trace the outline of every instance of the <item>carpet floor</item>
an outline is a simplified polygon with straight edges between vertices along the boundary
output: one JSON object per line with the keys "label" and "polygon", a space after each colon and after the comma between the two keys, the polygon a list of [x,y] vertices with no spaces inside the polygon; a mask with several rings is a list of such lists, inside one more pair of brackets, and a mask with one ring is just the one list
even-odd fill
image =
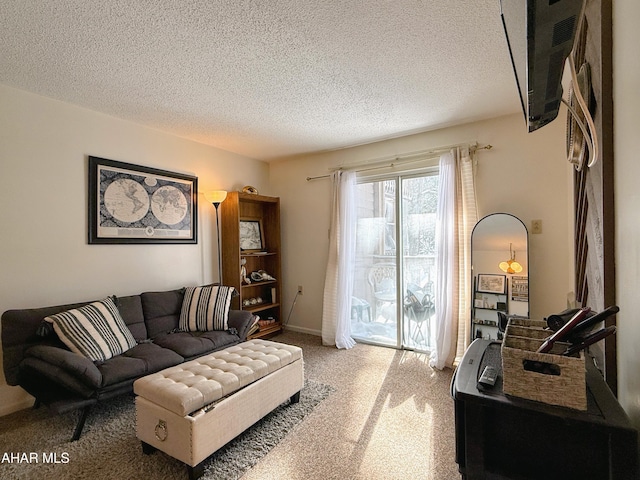
{"label": "carpet floor", "polygon": [[449,369],[441,371],[429,368],[427,355],[357,343],[353,349],[343,350],[322,346],[320,337],[291,332],[286,332],[272,340],[301,346],[304,352],[306,377],[335,388],[335,392],[323,402],[299,425],[256,465],[243,476],[241,480],[319,480],[324,479],[347,480],[457,480],[461,479],[455,459],[454,406],[449,390],[453,371]]}
{"label": "carpet floor", "polygon": [[[455,480],[460,478],[454,458],[455,444],[453,405],[449,392],[452,371],[430,369],[426,355],[360,344],[347,351],[322,346],[320,337],[286,331],[272,340],[301,346],[304,353],[306,385],[299,404],[285,404],[207,460],[203,480],[240,479],[244,480],[385,479]],[[132,397],[125,396],[94,408],[79,442],[68,442],[77,418],[76,413],[52,417],[46,409],[26,410],[0,418],[0,455],[18,453],[37,458],[39,462],[0,462],[0,478],[23,479],[57,478],[64,479],[160,479],[187,478],[186,466],[160,452],[144,456],[135,435],[135,414]],[[47,455],[49,463],[43,463],[43,455]]]}

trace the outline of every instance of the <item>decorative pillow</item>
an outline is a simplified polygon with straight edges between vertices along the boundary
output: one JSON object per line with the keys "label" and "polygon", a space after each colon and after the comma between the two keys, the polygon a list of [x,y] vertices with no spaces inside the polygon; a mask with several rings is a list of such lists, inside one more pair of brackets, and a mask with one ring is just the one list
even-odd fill
{"label": "decorative pillow", "polygon": [[179,323],[179,327],[181,331],[201,331],[228,330],[228,315],[232,297],[235,291],[235,287],[215,285],[207,285],[209,286],[191,287],[187,287],[185,290]]}
{"label": "decorative pillow", "polygon": [[60,339],[69,349],[94,361],[103,361],[120,354],[134,347],[137,343],[121,316],[114,302],[110,297],[106,299],[77,308],[46,317],[45,320],[53,324],[53,328]]}
{"label": "decorative pillow", "polygon": [[54,333],[53,324],[47,320],[43,319],[36,331],[36,335],[40,337],[46,337],[53,334]]}

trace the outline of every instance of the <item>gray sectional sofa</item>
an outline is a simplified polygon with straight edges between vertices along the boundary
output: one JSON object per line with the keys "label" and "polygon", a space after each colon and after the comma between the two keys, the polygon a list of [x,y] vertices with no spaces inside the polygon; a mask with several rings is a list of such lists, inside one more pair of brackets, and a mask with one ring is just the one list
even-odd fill
{"label": "gray sectional sofa", "polygon": [[117,309],[136,342],[135,346],[105,361],[95,361],[71,351],[43,321],[45,317],[83,306],[92,302],[29,309],[9,310],[2,314],[2,338],[4,374],[9,385],[19,385],[36,398],[36,406],[42,403],[58,414],[77,409],[82,409],[72,440],[79,439],[91,405],[132,391],[132,384],[138,378],[244,341],[254,318],[250,312],[235,310],[228,311],[228,329],[202,332],[180,331],[179,320],[185,289],[160,292],[148,292],[116,299]]}

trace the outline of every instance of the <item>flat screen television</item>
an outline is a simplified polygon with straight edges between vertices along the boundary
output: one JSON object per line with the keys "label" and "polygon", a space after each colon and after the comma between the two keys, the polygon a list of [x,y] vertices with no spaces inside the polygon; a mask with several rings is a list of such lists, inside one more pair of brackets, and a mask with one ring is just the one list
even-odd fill
{"label": "flat screen television", "polygon": [[501,0],[501,15],[525,120],[530,133],[553,121],[557,117],[563,95],[562,80],[565,61],[573,47],[576,33],[586,0]]}

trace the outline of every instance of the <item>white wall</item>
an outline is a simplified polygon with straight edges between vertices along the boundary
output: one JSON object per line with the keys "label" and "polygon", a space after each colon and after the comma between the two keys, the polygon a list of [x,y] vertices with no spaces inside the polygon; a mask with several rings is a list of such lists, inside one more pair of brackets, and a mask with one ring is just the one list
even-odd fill
{"label": "white wall", "polygon": [[569,220],[572,191],[569,187],[572,170],[565,158],[565,116],[562,112],[560,118],[547,127],[531,134],[527,134],[522,115],[517,114],[353,148],[282,160],[271,164],[271,185],[276,195],[280,196],[282,205],[284,301],[288,312],[298,285],[304,285],[304,295],[298,298],[289,325],[299,330],[317,333],[321,330],[322,300],[328,245],[330,179],[306,180],[308,176],[327,175],[330,168],[464,142],[477,141],[481,144],[492,144],[494,149],[478,153],[477,192],[480,217],[493,212],[506,212],[517,216],[529,227],[532,219],[543,219],[543,234],[529,236],[531,317],[539,318],[565,308],[567,292],[573,288],[572,257],[571,250],[572,226]]}
{"label": "white wall", "polygon": [[[125,295],[210,282],[217,279],[217,264],[214,208],[199,195],[199,240],[197,245],[87,245],[87,156],[91,155],[198,176],[200,192],[215,189],[236,190],[249,183],[268,194],[268,164],[183,139],[61,102],[0,85],[0,242],[0,312],[13,308],[35,307],[89,300],[113,294]],[[7,387],[0,372],[0,415],[26,399],[21,390]]]}
{"label": "white wall", "polygon": [[614,92],[614,122],[616,237],[616,277],[617,303],[621,310],[617,316],[618,326],[617,336],[618,350],[618,398],[637,428],[640,428],[640,352],[640,337],[640,217],[637,212],[640,201],[640,188],[637,183],[640,178],[640,162],[638,158],[638,115],[640,111],[640,95],[637,90],[640,85],[640,57],[637,52],[640,39],[638,24],[640,17],[640,3],[635,0],[613,1],[613,34],[614,56],[613,60]]}

